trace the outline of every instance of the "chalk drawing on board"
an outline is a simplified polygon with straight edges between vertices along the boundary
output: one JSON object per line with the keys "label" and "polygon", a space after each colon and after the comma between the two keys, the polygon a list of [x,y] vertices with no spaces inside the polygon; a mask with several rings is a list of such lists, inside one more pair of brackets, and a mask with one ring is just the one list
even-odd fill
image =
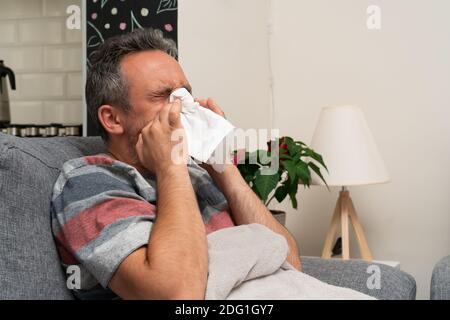
{"label": "chalk drawing on board", "polygon": [[158,14],[165,11],[177,10],[177,0],[160,0],[160,2],[157,10],[157,14]]}

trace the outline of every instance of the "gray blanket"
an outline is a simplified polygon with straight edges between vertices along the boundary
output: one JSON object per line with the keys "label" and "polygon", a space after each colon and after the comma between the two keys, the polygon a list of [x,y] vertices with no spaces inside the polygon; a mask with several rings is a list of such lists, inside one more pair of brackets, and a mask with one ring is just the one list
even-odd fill
{"label": "gray blanket", "polygon": [[260,224],[251,224],[222,229],[208,235],[209,271],[206,294],[206,300],[225,299],[232,300],[255,299],[277,299],[281,300],[288,299],[374,299],[369,296],[347,288],[338,287],[327,284],[297,270],[285,260],[288,253],[288,246],[285,238]]}

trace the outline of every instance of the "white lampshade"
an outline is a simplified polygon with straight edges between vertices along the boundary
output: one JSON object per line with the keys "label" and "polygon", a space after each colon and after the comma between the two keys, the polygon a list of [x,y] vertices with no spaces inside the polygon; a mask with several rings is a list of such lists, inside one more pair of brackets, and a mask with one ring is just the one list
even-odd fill
{"label": "white lampshade", "polygon": [[[329,173],[322,169],[323,175],[329,186],[346,186],[371,184],[388,182],[390,179],[373,137],[365,120],[363,112],[359,107],[349,105],[345,106],[327,107],[322,109],[320,116],[310,147],[323,156],[324,161],[328,168]],[[323,184],[319,177],[314,174],[312,181],[313,184]]]}

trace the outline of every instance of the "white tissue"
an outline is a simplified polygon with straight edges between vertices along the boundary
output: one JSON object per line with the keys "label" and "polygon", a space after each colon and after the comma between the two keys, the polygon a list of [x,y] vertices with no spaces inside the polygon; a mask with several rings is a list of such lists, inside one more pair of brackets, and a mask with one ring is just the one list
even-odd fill
{"label": "white tissue", "polygon": [[206,163],[214,152],[221,144],[227,135],[233,131],[234,127],[231,123],[219,115],[206,108],[199,105],[185,88],[181,88],[172,92],[170,96],[170,101],[173,102],[176,98],[180,98],[182,103],[181,120],[183,126],[186,133],[188,153],[193,159]]}

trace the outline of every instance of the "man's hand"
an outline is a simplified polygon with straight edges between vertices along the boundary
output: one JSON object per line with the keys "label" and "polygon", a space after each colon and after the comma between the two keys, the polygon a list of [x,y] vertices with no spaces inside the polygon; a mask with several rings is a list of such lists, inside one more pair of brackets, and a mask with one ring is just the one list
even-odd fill
{"label": "man's hand", "polygon": [[[279,223],[273,216],[267,208],[251,189],[242,177],[235,165],[229,163],[225,164],[225,168],[220,172],[215,171],[210,165],[204,163],[201,165],[210,175],[225,196],[230,206],[233,219],[237,225],[254,223],[258,223],[264,225],[273,231],[285,237],[289,247],[289,253],[287,259],[295,268],[301,271],[301,264],[297,245],[295,240],[288,230]],[[219,115],[225,117],[223,112],[213,99],[210,98],[206,99],[194,99],[202,106],[209,109]]]}
{"label": "man's hand", "polygon": [[141,130],[136,147],[137,154],[142,165],[150,171],[156,174],[163,172],[172,165],[187,164],[187,151],[186,142],[183,129],[180,118],[181,105],[181,101],[178,99],[163,107],[158,116],[145,127]]}
{"label": "man's hand", "polygon": [[200,98],[195,98],[194,100],[199,103],[202,107],[209,109],[215,113],[225,118],[225,114],[224,113],[214,100],[211,98],[204,99]]}
{"label": "man's hand", "polygon": [[[224,113],[220,107],[218,105],[213,99],[209,97],[209,98],[205,99],[201,98],[195,98],[194,100],[200,104],[200,106],[210,110],[215,113],[224,118],[226,118]],[[222,164],[231,164],[232,162],[231,158],[232,159],[230,155],[224,155],[226,156],[222,158],[224,159],[220,159],[218,164],[220,168],[219,170],[216,166],[213,169],[213,165],[207,163],[203,163],[199,165],[206,170],[210,171],[211,170],[216,170],[221,171],[223,168]]]}
{"label": "man's hand", "polygon": [[181,106],[180,100],[165,106],[161,111],[158,117],[145,127],[140,134],[136,148],[141,163],[149,170],[156,174],[157,190],[158,195],[157,204],[157,218],[152,227],[148,244],[138,249],[128,256],[120,265],[108,285],[117,295],[124,299],[180,299],[184,300],[199,299],[204,299],[206,289],[208,270],[208,260],[206,231],[189,175],[187,164],[174,164],[174,148],[178,148],[179,142],[173,140],[173,136],[177,130],[183,130],[179,117]]}

